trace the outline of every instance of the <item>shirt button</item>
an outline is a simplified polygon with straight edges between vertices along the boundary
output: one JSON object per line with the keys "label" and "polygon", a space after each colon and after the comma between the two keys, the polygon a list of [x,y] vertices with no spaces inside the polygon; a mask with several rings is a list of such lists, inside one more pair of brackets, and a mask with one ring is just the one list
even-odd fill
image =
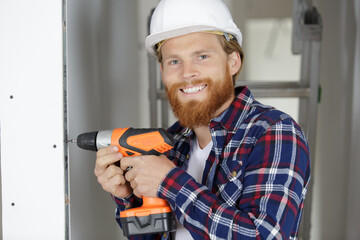
{"label": "shirt button", "polygon": [[130,205],[128,204],[126,204],[125,207],[125,209],[130,209]]}
{"label": "shirt button", "polygon": [[231,177],[236,177],[237,173],[236,171],[232,171],[231,175],[233,176]]}
{"label": "shirt button", "polygon": [[239,165],[242,166],[243,162],[241,161],[240,160]]}
{"label": "shirt button", "polygon": [[189,159],[190,157],[190,155],[188,153],[186,156],[186,159]]}
{"label": "shirt button", "polygon": [[164,233],[163,236],[165,239],[167,237],[167,233]]}

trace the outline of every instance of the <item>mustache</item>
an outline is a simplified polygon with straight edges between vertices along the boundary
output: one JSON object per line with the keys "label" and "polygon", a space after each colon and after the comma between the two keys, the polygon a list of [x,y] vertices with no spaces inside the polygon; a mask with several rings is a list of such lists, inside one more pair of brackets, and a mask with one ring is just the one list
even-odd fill
{"label": "mustache", "polygon": [[167,89],[171,91],[169,92],[176,91],[178,89],[183,88],[194,85],[207,84],[208,86],[210,85],[212,80],[209,78],[205,78],[203,79],[196,79],[192,80],[189,82],[174,83],[171,87],[170,85],[170,89],[168,89],[168,87],[165,88]]}

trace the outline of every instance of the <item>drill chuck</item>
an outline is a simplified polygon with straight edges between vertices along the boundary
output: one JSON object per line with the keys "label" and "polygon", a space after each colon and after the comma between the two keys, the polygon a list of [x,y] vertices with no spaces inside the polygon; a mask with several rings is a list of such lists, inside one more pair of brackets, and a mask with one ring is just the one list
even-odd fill
{"label": "drill chuck", "polygon": [[111,145],[111,142],[112,130],[102,130],[104,131],[89,132],[81,134],[77,137],[77,145],[78,147],[86,150],[97,151],[102,148],[107,147]]}
{"label": "drill chuck", "polygon": [[80,134],[77,138],[77,140],[76,142],[78,147],[87,150],[96,151],[98,150],[96,146],[96,140],[98,132],[97,131],[95,132],[89,132]]}

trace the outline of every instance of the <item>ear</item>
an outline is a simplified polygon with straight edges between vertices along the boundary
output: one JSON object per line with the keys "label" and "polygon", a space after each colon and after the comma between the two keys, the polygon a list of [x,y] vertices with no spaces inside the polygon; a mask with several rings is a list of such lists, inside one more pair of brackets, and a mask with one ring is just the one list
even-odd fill
{"label": "ear", "polygon": [[229,72],[232,76],[238,72],[241,66],[242,62],[241,63],[241,58],[239,52],[235,51],[228,55],[228,62]]}

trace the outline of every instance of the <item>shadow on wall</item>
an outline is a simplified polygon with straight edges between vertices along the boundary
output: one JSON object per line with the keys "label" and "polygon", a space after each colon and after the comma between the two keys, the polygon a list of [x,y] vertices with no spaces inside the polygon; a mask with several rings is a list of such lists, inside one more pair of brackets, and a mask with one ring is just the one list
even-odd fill
{"label": "shadow on wall", "polygon": [[[313,201],[311,239],[346,239],[347,229],[350,226],[357,225],[353,229],[358,228],[360,222],[347,222],[347,208],[350,208],[347,198],[349,190],[354,191],[349,188],[349,167],[351,139],[354,129],[351,128],[351,113],[353,84],[355,37],[355,24],[354,1],[350,0],[329,2],[324,0],[317,1],[318,8],[322,15],[324,24],[322,43],[322,47],[320,81],[323,92],[321,102],[319,105],[319,117],[317,133],[316,158],[316,164],[313,172],[314,192]],[[358,190],[358,185],[353,188]]]}
{"label": "shadow on wall", "polygon": [[[75,138],[78,134],[89,131],[137,125],[139,117],[138,110],[138,98],[137,45],[137,1],[120,1],[110,0],[106,1],[86,0],[68,1],[67,12],[68,48],[67,56],[68,60],[68,112],[69,138]],[[114,216],[115,206],[109,194],[102,190],[93,172],[95,160],[95,153],[79,149],[72,143],[69,147],[70,191],[70,206],[71,238],[79,240],[104,239],[118,239],[122,235]]]}

